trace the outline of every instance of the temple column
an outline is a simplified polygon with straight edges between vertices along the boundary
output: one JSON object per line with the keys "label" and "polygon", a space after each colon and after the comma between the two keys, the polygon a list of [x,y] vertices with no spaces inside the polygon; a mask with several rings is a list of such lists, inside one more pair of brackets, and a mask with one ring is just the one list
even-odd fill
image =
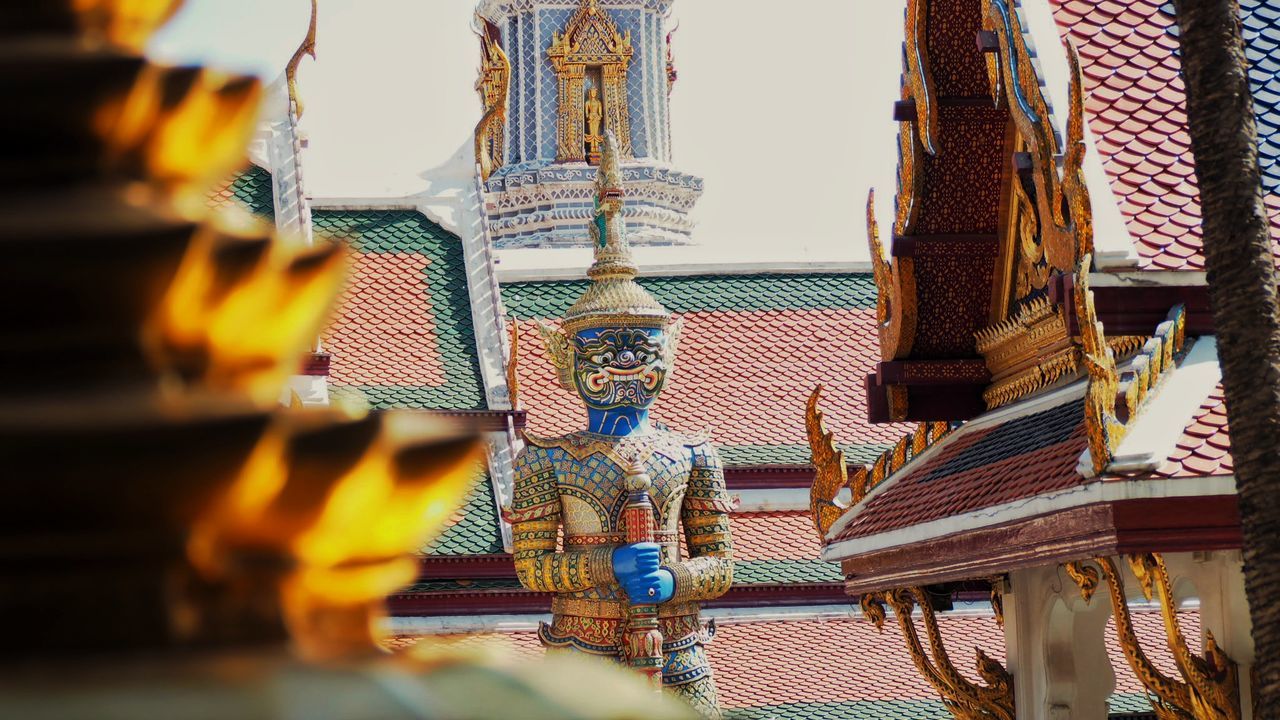
{"label": "temple column", "polygon": [[1104,632],[1109,614],[1109,607],[1103,603],[1085,604],[1071,579],[1055,565],[1016,571],[1010,574],[1004,600],[1005,631],[1009,668],[1015,678],[1015,698],[1017,718],[1049,718],[1053,720],[1079,720],[1107,717],[1107,699],[1113,691],[1115,682],[1104,640]]}

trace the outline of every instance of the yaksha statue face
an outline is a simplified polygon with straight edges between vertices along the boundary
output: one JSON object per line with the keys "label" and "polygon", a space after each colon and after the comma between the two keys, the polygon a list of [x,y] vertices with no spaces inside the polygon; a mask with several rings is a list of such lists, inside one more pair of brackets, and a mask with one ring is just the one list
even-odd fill
{"label": "yaksha statue face", "polygon": [[574,387],[589,408],[607,410],[627,407],[641,409],[649,409],[663,388],[668,372],[667,340],[662,330],[645,328],[584,329],[574,335],[572,376]]}

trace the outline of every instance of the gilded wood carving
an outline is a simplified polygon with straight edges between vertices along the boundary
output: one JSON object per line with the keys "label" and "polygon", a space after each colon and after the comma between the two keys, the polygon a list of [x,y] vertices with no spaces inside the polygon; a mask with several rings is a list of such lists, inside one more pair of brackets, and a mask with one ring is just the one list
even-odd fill
{"label": "gilded wood carving", "polygon": [[481,45],[481,63],[475,87],[480,96],[483,106],[483,116],[474,129],[475,160],[480,169],[481,180],[487,180],[493,171],[504,163],[506,107],[511,72],[509,60],[501,45],[497,28],[477,15],[476,19]]}
{"label": "gilded wood carving", "polygon": [[[861,466],[849,471],[845,457],[835,444],[833,433],[825,428],[824,417],[818,405],[823,387],[819,384],[810,395],[806,408],[806,429],[811,452],[811,461],[815,468],[815,477],[810,494],[810,512],[820,539],[824,540],[831,526],[851,507],[863,501],[869,491],[875,488],[925,450],[950,432],[950,426],[947,422],[920,423],[914,431],[901,437],[891,448],[880,454],[870,466]],[[837,497],[845,487],[850,490],[850,501],[847,505]]]}
{"label": "gilded wood carving", "polygon": [[1110,557],[1094,558],[1097,568],[1080,562],[1067,563],[1063,567],[1079,587],[1084,600],[1089,603],[1101,580],[1107,582],[1119,641],[1127,662],[1143,686],[1152,696],[1153,709],[1160,720],[1238,720],[1240,713],[1237,686],[1238,667],[1218,646],[1211,632],[1205,632],[1205,654],[1198,655],[1191,651],[1179,624],[1170,578],[1162,556],[1154,552],[1127,556],[1128,563],[1147,599],[1158,599],[1169,646],[1182,679],[1168,677],[1149,660],[1140,644],[1133,624],[1120,569]]}
{"label": "gilded wood carving", "polygon": [[1102,324],[1098,319],[1088,278],[1091,256],[1086,254],[1082,259],[1075,278],[1075,310],[1080,331],[1081,361],[1088,375],[1088,383],[1085,399],[1085,419],[1092,470],[1095,475],[1103,473],[1113,458],[1115,451],[1151,390],[1166,371],[1173,367],[1175,354],[1180,353],[1185,342],[1185,307],[1177,304],[1157,328],[1155,334],[1144,343],[1141,354],[1132,361],[1130,372],[1126,374],[1123,395],[1123,415],[1117,411],[1117,399],[1121,389],[1121,375],[1115,360],[1115,352],[1105,336]]}
{"label": "gilded wood carving", "polygon": [[915,334],[917,316],[914,262],[911,257],[886,259],[874,211],[874,189],[869,193],[866,208],[867,232],[874,279],[877,289],[876,317],[882,359],[889,360],[906,357],[910,354]]}
{"label": "gilded wood carving", "polygon": [[316,56],[316,34],[318,5],[318,0],[311,0],[311,10],[308,30],[303,40],[286,65],[285,71],[287,94],[295,118],[302,118],[304,106],[297,92],[296,74],[303,56],[309,56],[314,60]]}
{"label": "gilded wood carving", "polygon": [[[980,649],[976,650],[977,672],[986,684],[982,685],[971,682],[957,670],[947,654],[934,612],[923,589],[918,586],[862,595],[860,602],[865,615],[881,631],[886,617],[885,603],[892,607],[910,654],[920,674],[942,697],[943,703],[957,720],[1014,720],[1014,678],[999,662],[989,657]],[[915,607],[919,607],[929,645],[929,655],[925,651],[912,616]]]}
{"label": "gilded wood carving", "polygon": [[509,354],[505,370],[510,404],[513,410],[520,410],[520,405],[518,365],[519,361],[519,322],[512,317],[509,333]]}
{"label": "gilded wood carving", "polygon": [[1070,272],[1081,255],[1092,250],[1092,214],[1082,169],[1084,151],[1082,86],[1079,62],[1074,47],[1068,44],[1070,74],[1067,137],[1062,171],[1060,176],[1055,159],[1059,152],[1048,109],[1033,62],[1033,57],[1026,46],[1020,22],[1010,0],[983,0],[983,28],[998,38],[998,78],[993,88],[997,101],[1007,106],[1019,136],[1025,143],[1032,162],[1032,184],[1041,245],[1050,271]]}
{"label": "gilded wood carving", "polygon": [[632,154],[626,90],[626,74],[633,52],[630,33],[621,34],[607,12],[599,6],[598,0],[581,0],[580,6],[562,32],[554,32],[547,54],[558,77],[557,161],[586,161],[588,140],[586,123],[587,79],[589,70],[599,70],[599,100],[603,117],[603,130],[612,130],[618,141],[620,153],[628,157]]}
{"label": "gilded wood carving", "polygon": [[857,488],[851,483],[844,453],[836,446],[833,433],[826,429],[822,412],[818,406],[823,386],[817,385],[808,399],[806,410],[806,430],[811,452],[811,461],[815,469],[815,477],[810,489],[810,513],[820,540],[825,541],[827,532],[834,523],[849,507],[837,497],[844,488],[850,488],[852,496],[852,504],[859,502],[865,493],[865,469],[861,475],[862,481]]}

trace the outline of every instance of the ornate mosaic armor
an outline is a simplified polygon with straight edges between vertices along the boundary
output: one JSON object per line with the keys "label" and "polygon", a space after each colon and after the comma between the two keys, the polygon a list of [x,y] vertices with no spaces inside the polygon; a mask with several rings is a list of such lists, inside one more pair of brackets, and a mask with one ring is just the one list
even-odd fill
{"label": "ornate mosaic armor", "polygon": [[[611,562],[612,551],[624,541],[619,519],[627,495],[621,481],[626,468],[638,461],[654,481],[652,494],[664,566],[676,576],[675,595],[658,610],[666,655],[663,683],[671,687],[694,682],[710,674],[702,646],[711,638],[699,622],[697,601],[718,597],[728,590],[732,582],[731,543],[728,520],[730,506],[719,457],[705,438],[688,437],[656,428],[647,435],[618,438],[584,432],[548,439],[528,437],[529,446],[517,461],[514,502],[511,515],[517,572],[523,584],[533,590],[555,592],[552,623],[539,630],[544,645],[615,657],[620,654],[628,601],[615,582]],[[687,555],[677,535],[683,521]],[[563,552],[557,551],[557,536],[563,530]]]}
{"label": "ornate mosaic armor", "polygon": [[[575,390],[587,408],[590,429],[551,439],[526,435],[526,447],[516,460],[513,503],[510,509],[516,568],[521,583],[532,590],[554,593],[552,623],[540,626],[543,645],[627,661],[627,637],[637,605],[656,610],[662,646],[650,645],[651,673],[661,665],[661,684],[712,718],[719,715],[715,686],[704,649],[715,630],[700,623],[698,602],[723,595],[732,585],[732,548],[728,516],[730,505],[720,458],[706,437],[681,435],[648,421],[648,411],[672,369],[680,325],[637,283],[620,213],[621,183],[613,137],[608,132],[597,187],[598,217],[593,226],[595,262],[587,274],[594,282],[566,314],[561,327],[541,329],[563,386]],[[653,542],[645,552],[659,559],[660,568],[644,578],[664,577],[661,595],[649,588],[647,601],[626,595],[635,573],[614,565],[615,552],[641,549],[644,543],[628,544],[625,510],[634,499],[625,479],[644,475],[654,518]]]}

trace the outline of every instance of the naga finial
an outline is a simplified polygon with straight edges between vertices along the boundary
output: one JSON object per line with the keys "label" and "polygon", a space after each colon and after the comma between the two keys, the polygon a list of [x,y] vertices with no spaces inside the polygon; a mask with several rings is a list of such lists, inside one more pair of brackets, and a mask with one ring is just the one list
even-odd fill
{"label": "naga finial", "polygon": [[290,112],[294,113],[295,118],[301,118],[305,107],[298,94],[296,78],[297,71],[303,56],[309,56],[314,60],[316,56],[316,34],[318,6],[318,0],[311,0],[311,7],[310,18],[307,32],[302,42],[287,63],[285,72],[288,98],[290,102]]}

